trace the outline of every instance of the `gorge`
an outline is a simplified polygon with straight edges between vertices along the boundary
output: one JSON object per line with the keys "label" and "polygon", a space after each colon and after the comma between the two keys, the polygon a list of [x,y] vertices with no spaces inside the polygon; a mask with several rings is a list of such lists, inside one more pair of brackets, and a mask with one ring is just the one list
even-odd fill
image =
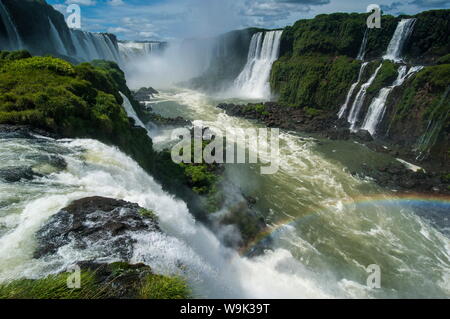
{"label": "gorge", "polygon": [[[383,29],[366,29],[367,14],[348,13],[322,14],[279,30],[252,28],[234,31],[211,38],[188,39],[176,44],[157,41],[118,41],[115,35],[68,29],[61,14],[41,0],[0,0],[0,298],[10,298],[17,289],[7,289],[22,277],[36,282],[65,272],[72,264],[86,265],[88,275],[93,263],[114,267],[115,263],[125,263],[151,279],[160,276],[176,287],[178,277],[187,283],[191,292],[179,289],[178,297],[205,298],[448,298],[450,294],[450,165],[450,103],[449,90],[450,68],[450,10],[432,10],[409,16],[383,16]],[[170,157],[173,129],[202,127],[224,132],[231,128],[258,129],[267,127],[280,129],[279,170],[273,174],[259,174],[263,163],[177,165]],[[379,265],[382,276],[381,289],[370,289],[366,284],[368,265]],[[262,149],[247,141],[241,130],[232,130],[238,149],[248,149],[264,157]],[[119,295],[113,290],[107,297],[148,297],[140,287]],[[31,9],[35,18],[28,18]]]}

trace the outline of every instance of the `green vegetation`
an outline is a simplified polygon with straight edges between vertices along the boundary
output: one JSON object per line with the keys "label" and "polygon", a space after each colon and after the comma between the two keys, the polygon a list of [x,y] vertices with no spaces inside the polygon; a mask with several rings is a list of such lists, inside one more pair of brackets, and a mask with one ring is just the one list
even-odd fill
{"label": "green vegetation", "polygon": [[299,56],[290,58],[284,56],[275,62],[272,69],[271,80],[272,88],[279,96],[279,102],[287,104],[293,104],[299,107],[310,107],[316,109],[334,109],[345,101],[346,94],[351,85],[357,78],[360,67],[360,62],[344,56],[335,57],[325,56]]}
{"label": "green vegetation", "polygon": [[415,149],[423,155],[430,154],[433,159],[439,161],[444,165],[448,165],[449,155],[448,150],[450,146],[446,133],[450,128],[450,87],[448,81],[450,77],[450,64],[442,64],[438,65],[426,67],[411,79],[399,90],[397,102],[393,108],[393,114],[390,121],[391,128],[390,133],[393,136],[404,136],[409,140],[415,141]]}
{"label": "green vegetation", "polygon": [[0,52],[0,124],[7,124],[28,125],[55,133],[63,137],[76,138],[93,138],[110,145],[118,146],[121,150],[131,156],[145,169],[150,173],[166,163],[155,164],[152,143],[145,130],[134,126],[133,120],[129,119],[122,105],[123,101],[118,90],[130,96],[123,73],[114,62],[96,61],[91,64],[85,63],[75,66],[63,60],[51,57],[31,57],[27,52]]}
{"label": "green vegetation", "polygon": [[153,220],[156,221],[158,220],[158,218],[157,216],[153,211],[142,208],[140,209],[139,210],[139,214],[145,217]]}
{"label": "green vegetation", "polygon": [[82,270],[81,275],[80,288],[74,289],[67,287],[67,280],[71,273],[62,273],[35,280],[31,279],[19,279],[6,284],[0,285],[0,299],[100,299],[123,298],[156,299],[185,299],[190,297],[190,291],[185,281],[177,277],[168,277],[152,274],[149,268],[143,265],[132,265],[122,262],[118,262],[106,266],[102,265],[94,270],[88,269]]}
{"label": "green vegetation", "polygon": [[211,192],[215,189],[213,186],[217,180],[217,176],[212,172],[211,173],[210,167],[206,164],[186,164],[182,163],[181,165],[184,169],[184,173],[187,178],[189,186],[198,194],[207,194]]}
{"label": "green vegetation", "polygon": [[450,12],[449,8],[444,10],[432,10],[423,12],[416,15],[416,22],[414,27],[414,31],[411,35],[410,39],[406,44],[404,51],[407,58],[416,61],[419,59],[418,63],[425,64],[433,63],[440,57],[449,54],[450,50],[450,29],[449,18]]}
{"label": "green vegetation", "polygon": [[306,107],[305,110],[306,114],[312,117],[314,117],[322,113],[321,112],[321,111],[314,108]]}
{"label": "green vegetation", "polygon": [[374,81],[371,86],[367,89],[367,93],[370,94],[375,94],[381,90],[382,88],[390,85],[394,82],[397,77],[398,73],[397,74],[398,65],[390,61],[383,61],[383,63]]}
{"label": "green vegetation", "polygon": [[443,64],[426,67],[416,75],[409,85],[407,85],[397,106],[398,111],[397,113],[398,119],[402,119],[409,115],[411,111],[418,107],[421,109],[425,119],[429,119],[431,114],[439,107],[441,115],[445,116],[444,112],[448,111],[448,104],[441,102],[442,97],[448,86],[449,85],[448,80],[450,77],[450,64]]}
{"label": "green vegetation", "polygon": [[450,185],[450,173],[447,174],[443,175],[442,174],[441,180],[445,183],[449,183]]}
{"label": "green vegetation", "polygon": [[143,284],[139,291],[139,297],[142,299],[188,299],[191,293],[186,283],[183,279],[176,277],[167,277],[155,275],[151,275],[146,277]]}
{"label": "green vegetation", "polygon": [[450,54],[448,54],[443,56],[438,59],[437,59],[436,63],[439,64],[450,64]]}
{"label": "green vegetation", "polygon": [[[282,38],[282,43],[281,54],[293,56],[319,54],[356,56],[364,35],[367,14],[359,14],[335,13],[333,14],[322,14],[317,16],[313,19],[305,20],[299,20],[291,27],[286,28]],[[396,19],[390,16],[383,16],[383,30],[372,29],[370,33],[368,41],[369,55],[374,56],[380,54],[378,48],[385,48],[389,42],[390,38],[394,31],[396,26]]]}

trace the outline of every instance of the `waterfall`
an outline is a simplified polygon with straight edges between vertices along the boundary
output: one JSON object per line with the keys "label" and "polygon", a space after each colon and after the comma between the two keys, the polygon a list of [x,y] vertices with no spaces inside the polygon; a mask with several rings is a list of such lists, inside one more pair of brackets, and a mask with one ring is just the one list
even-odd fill
{"label": "waterfall", "polygon": [[63,55],[68,55],[67,51],[65,47],[64,43],[61,38],[58,31],[50,18],[48,18],[49,23],[50,27],[50,37],[56,51],[57,52]]}
{"label": "waterfall", "polygon": [[135,125],[136,125],[143,128],[147,131],[147,135],[151,138],[152,138],[151,134],[149,130],[145,125],[140,119],[136,113],[131,103],[127,97],[121,92],[120,91],[120,95],[121,95],[123,99],[123,103],[122,105],[126,112],[128,116],[129,117],[135,120]]}
{"label": "waterfall", "polygon": [[382,66],[382,63],[381,63],[366,83],[362,84],[362,85],[359,91],[356,96],[351,109],[348,117],[348,121],[351,125],[351,130],[354,131],[358,120],[359,114],[364,103],[366,95],[367,89],[371,86],[377,75]]}
{"label": "waterfall", "polygon": [[118,42],[120,56],[124,60],[131,61],[139,58],[151,56],[161,53],[162,49],[162,43],[158,42],[134,42],[129,41],[125,42]]}
{"label": "waterfall", "polygon": [[412,32],[416,19],[402,19],[398,24],[393,36],[388,46],[386,53],[383,58],[388,60],[392,60],[396,62],[402,61],[401,56],[404,45],[406,41]]}
{"label": "waterfall", "polygon": [[342,106],[338,114],[338,118],[342,118],[346,111],[349,103],[354,91],[358,85],[361,80],[363,74],[365,69],[368,64],[368,62],[363,62],[365,63],[362,63],[359,73],[357,81],[354,83],[352,85],[347,95],[345,103]]}
{"label": "waterfall", "polygon": [[[430,150],[434,145],[439,137],[440,132],[448,119],[450,112],[450,108],[448,108],[448,102],[446,106],[445,103],[450,92],[450,86],[448,86],[446,90],[442,96],[438,106],[434,110],[431,115],[426,129],[423,135],[419,138],[416,146],[415,151],[419,153],[416,159],[421,160],[425,159],[428,155]],[[440,112],[442,107],[447,107],[447,111],[443,117]]]}
{"label": "waterfall", "polygon": [[1,43],[2,47],[3,48],[1,49],[6,48],[10,50],[15,50],[23,48],[23,46],[22,41],[15,25],[8,11],[4,5],[3,4],[1,0],[0,1],[0,17],[6,29],[7,35],[6,43],[5,44]]}
{"label": "waterfall", "polygon": [[361,60],[363,61],[366,53],[366,50],[368,38],[368,30],[370,30],[366,28],[361,46],[359,50],[359,52],[356,59]]}
{"label": "waterfall", "polygon": [[415,66],[410,68],[410,70],[406,73],[407,67],[403,65],[399,67],[398,71],[398,75],[396,79],[392,85],[381,89],[377,97],[374,98],[369,107],[369,109],[362,126],[362,129],[369,131],[371,135],[375,135],[377,127],[383,118],[386,108],[386,102],[390,94],[395,87],[402,85],[407,78],[411,75],[419,71],[424,67],[420,66]]}
{"label": "waterfall", "polygon": [[234,82],[234,91],[240,96],[249,98],[262,99],[270,97],[270,88],[269,79],[272,65],[278,57],[281,37],[283,31],[271,31],[267,32],[260,32],[253,35],[249,50],[247,62],[243,70]]}
{"label": "waterfall", "polygon": [[86,32],[84,31],[71,29],[70,32],[71,38],[76,50],[76,57],[83,61],[90,61],[96,59],[104,59],[120,63],[122,60],[118,49],[114,43],[111,39],[107,34]]}

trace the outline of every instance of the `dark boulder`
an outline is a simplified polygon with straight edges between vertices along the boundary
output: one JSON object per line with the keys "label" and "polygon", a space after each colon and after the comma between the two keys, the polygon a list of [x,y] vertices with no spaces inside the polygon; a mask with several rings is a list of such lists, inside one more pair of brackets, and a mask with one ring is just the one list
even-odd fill
{"label": "dark boulder", "polygon": [[31,167],[21,166],[17,167],[8,167],[0,169],[0,179],[6,182],[18,182],[22,180],[31,180],[35,177],[40,175],[34,172]]}
{"label": "dark boulder", "polygon": [[134,99],[140,102],[143,102],[148,101],[156,95],[160,93],[159,92],[151,87],[146,88],[144,87],[143,87],[138,90],[134,92],[132,92]]}
{"label": "dark boulder", "polygon": [[358,140],[364,142],[372,142],[373,140],[373,138],[370,133],[366,130],[359,130],[351,135]]}
{"label": "dark boulder", "polygon": [[143,231],[160,231],[156,217],[151,212],[144,209],[135,204],[120,200],[100,197],[91,197],[75,201],[52,217],[38,232],[36,236],[38,244],[34,256],[38,258],[56,253],[58,249],[69,244],[78,250],[91,249],[97,247],[99,252],[109,257],[113,256],[122,260],[128,260],[132,256],[134,243],[133,234]]}

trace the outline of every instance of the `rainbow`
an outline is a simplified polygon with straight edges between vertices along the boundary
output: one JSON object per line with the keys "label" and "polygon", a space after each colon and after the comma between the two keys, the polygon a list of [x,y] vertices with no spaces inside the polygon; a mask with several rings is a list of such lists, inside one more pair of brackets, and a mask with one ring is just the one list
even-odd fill
{"label": "rainbow", "polygon": [[[425,206],[447,210],[450,215],[450,196],[446,195],[423,194],[417,193],[407,193],[391,195],[381,194],[366,196],[360,196],[352,198],[348,198],[341,200],[337,200],[328,204],[331,205],[340,203],[345,206],[351,205],[358,206],[364,206],[378,204],[385,206],[393,205],[416,206]],[[279,221],[276,225],[272,225],[267,227],[255,236],[255,238],[247,245],[240,249],[240,254],[244,256],[250,252],[252,248],[270,236],[284,226],[297,223],[301,219],[307,218],[317,214],[318,210],[310,210],[310,211],[298,218],[286,218]]]}

